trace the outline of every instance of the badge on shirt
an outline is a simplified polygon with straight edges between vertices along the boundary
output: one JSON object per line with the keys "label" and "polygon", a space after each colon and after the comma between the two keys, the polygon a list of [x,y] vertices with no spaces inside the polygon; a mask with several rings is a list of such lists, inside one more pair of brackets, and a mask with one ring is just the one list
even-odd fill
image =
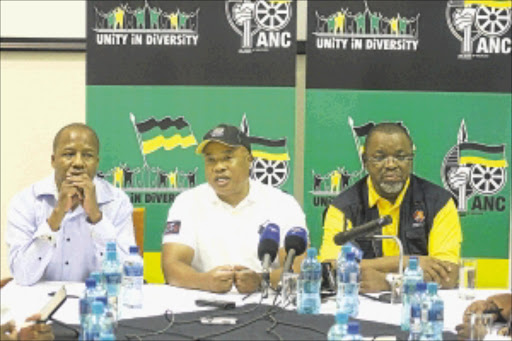
{"label": "badge on shirt", "polygon": [[425,218],[425,214],[423,210],[420,210],[418,209],[414,211],[413,216],[413,222],[412,226],[416,228],[419,227],[423,227],[424,225]]}
{"label": "badge on shirt", "polygon": [[166,227],[164,231],[164,235],[173,234],[178,234],[180,230],[181,225],[181,221],[180,220],[177,220],[173,221],[168,221]]}

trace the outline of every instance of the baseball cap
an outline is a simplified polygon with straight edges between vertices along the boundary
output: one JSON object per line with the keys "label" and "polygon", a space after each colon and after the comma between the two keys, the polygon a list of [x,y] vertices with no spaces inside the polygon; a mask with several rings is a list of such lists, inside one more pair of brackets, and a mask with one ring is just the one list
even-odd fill
{"label": "baseball cap", "polygon": [[229,146],[242,146],[246,148],[251,153],[251,148],[249,140],[246,134],[241,131],[237,127],[225,124],[221,124],[206,133],[203,138],[203,140],[196,149],[196,154],[201,154],[208,143],[213,142],[217,142],[222,143]]}

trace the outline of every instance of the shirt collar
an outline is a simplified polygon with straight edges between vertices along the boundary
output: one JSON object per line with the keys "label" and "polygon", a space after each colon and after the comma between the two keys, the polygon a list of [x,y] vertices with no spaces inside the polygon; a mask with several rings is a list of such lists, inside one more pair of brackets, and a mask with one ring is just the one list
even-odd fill
{"label": "shirt collar", "polygon": [[207,196],[207,200],[211,202],[216,205],[224,205],[233,209],[235,208],[239,208],[244,206],[255,202],[259,192],[259,188],[257,183],[249,178],[249,192],[247,196],[235,207],[233,207],[220,199],[217,195],[213,188],[207,182],[207,189],[208,187]]}
{"label": "shirt collar", "polygon": [[[377,192],[373,184],[370,176],[368,176],[367,181],[368,188],[369,192],[368,197],[368,201],[369,207],[372,207],[376,205],[378,201],[380,201],[385,200],[389,202],[388,200],[380,196]],[[397,198],[394,204],[394,206],[400,206],[403,200],[403,198],[408,188],[410,181],[410,175],[406,182],[404,187]]]}
{"label": "shirt collar", "polygon": [[[58,197],[58,193],[57,188],[55,181],[55,176],[54,171],[51,175],[42,180],[38,182],[34,186],[34,192],[36,197],[45,196],[53,196],[57,201]],[[98,204],[103,204],[112,201],[114,198],[114,194],[113,189],[105,180],[101,179],[96,176],[93,180],[96,188],[96,195]]]}

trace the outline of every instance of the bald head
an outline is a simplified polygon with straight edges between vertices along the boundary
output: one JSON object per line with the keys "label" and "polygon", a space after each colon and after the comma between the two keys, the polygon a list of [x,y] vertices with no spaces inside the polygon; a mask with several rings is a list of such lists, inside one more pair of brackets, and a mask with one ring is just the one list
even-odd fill
{"label": "bald head", "polygon": [[368,146],[374,134],[379,132],[384,133],[389,135],[396,134],[403,134],[407,139],[410,143],[411,149],[413,149],[413,143],[412,139],[409,134],[408,130],[402,125],[398,123],[384,122],[376,125],[370,129],[366,138],[364,146],[364,150],[366,151],[368,150]]}
{"label": "bald head", "polygon": [[75,130],[86,131],[92,135],[94,140],[96,143],[97,150],[99,153],[99,139],[95,131],[90,127],[85,124],[81,123],[72,123],[65,126],[58,131],[54,138],[53,143],[53,152],[55,153],[56,150],[61,138],[65,132],[67,132],[71,130]]}

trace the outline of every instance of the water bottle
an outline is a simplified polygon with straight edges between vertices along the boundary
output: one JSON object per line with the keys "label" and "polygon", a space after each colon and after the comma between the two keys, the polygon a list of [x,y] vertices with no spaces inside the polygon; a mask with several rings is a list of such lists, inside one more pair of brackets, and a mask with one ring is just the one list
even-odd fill
{"label": "water bottle", "polygon": [[88,324],[86,335],[86,340],[97,340],[103,335],[113,335],[113,327],[105,317],[104,314],[104,304],[99,301],[94,301],[92,304],[92,314]]}
{"label": "water bottle", "polygon": [[347,331],[348,315],[344,313],[340,312],[337,312],[335,316],[335,324],[329,329],[328,334],[327,340],[332,341],[336,341],[343,340],[347,333]]}
{"label": "water bottle", "polygon": [[358,297],[360,277],[359,265],[355,260],[355,254],[349,251],[346,255],[345,261],[340,269],[338,269],[338,277],[337,306],[337,312],[342,312],[347,314],[352,317],[356,317],[358,315],[359,301]]}
{"label": "water bottle", "polygon": [[105,281],[107,292],[108,304],[114,315],[116,322],[119,318],[119,295],[120,291],[122,274],[121,267],[117,257],[117,252],[114,250],[108,248],[109,244],[107,244],[107,250],[106,257],[102,265],[102,270]]}
{"label": "water bottle", "polygon": [[345,243],[341,248],[340,252],[338,256],[337,263],[337,272],[339,272],[339,270],[343,265],[345,262],[347,253],[352,251],[352,247],[348,244],[350,243]]}
{"label": "water bottle", "polygon": [[350,322],[349,324],[348,322],[347,334],[343,339],[343,340],[352,341],[362,341],[363,339],[361,334],[360,333],[360,327],[358,322]]}
{"label": "water bottle", "polygon": [[130,246],[129,250],[130,254],[123,263],[123,276],[122,289],[123,297],[122,301],[124,306],[130,308],[142,308],[143,298],[143,261],[139,254],[139,248],[136,246]]}
{"label": "water bottle", "polygon": [[92,313],[92,304],[88,299],[84,297],[79,300],[79,309],[80,329],[79,340],[87,340],[86,335],[86,333],[88,322]]}
{"label": "water bottle", "polygon": [[114,334],[117,329],[117,325],[118,326],[114,311],[112,309],[109,305],[107,296],[99,296],[95,299],[103,304],[104,306],[104,317],[107,321],[112,327],[113,332]]}
{"label": "water bottle", "polygon": [[423,341],[433,341],[442,340],[442,338],[440,339],[435,338],[434,334],[435,317],[434,311],[433,311],[429,309],[427,315],[427,319],[426,321],[422,321],[422,332],[420,336],[420,340]]}
{"label": "water bottle", "polygon": [[303,314],[319,314],[321,302],[320,296],[321,276],[321,265],[316,258],[317,256],[317,252],[316,248],[310,248],[307,252],[307,258],[302,262],[301,267],[300,282],[302,286],[300,295],[301,299],[300,303],[298,305],[298,313]]}
{"label": "water bottle", "polygon": [[410,313],[410,301],[412,296],[415,292],[416,284],[423,281],[423,272],[418,263],[418,258],[414,256],[409,256],[409,266],[405,269],[404,274],[402,292],[402,300],[401,323],[401,329],[405,331],[409,331]]}
{"label": "water bottle", "polygon": [[438,284],[434,282],[428,282],[427,285],[427,291],[428,313],[428,321],[425,322],[426,328],[424,334],[429,334],[424,337],[429,337],[429,340],[442,340],[442,333],[444,326],[444,303],[442,299],[438,294]]}
{"label": "water bottle", "polygon": [[106,288],[102,274],[99,272],[96,271],[91,273],[89,277],[95,279],[96,283],[96,295],[99,296],[106,296]]}
{"label": "water bottle", "polygon": [[422,313],[424,317],[425,305],[425,298],[426,284],[422,282],[416,284],[416,288],[415,293],[411,298],[411,302],[410,303],[411,307],[410,314],[410,331],[408,341],[419,341],[423,330],[423,322]]}

